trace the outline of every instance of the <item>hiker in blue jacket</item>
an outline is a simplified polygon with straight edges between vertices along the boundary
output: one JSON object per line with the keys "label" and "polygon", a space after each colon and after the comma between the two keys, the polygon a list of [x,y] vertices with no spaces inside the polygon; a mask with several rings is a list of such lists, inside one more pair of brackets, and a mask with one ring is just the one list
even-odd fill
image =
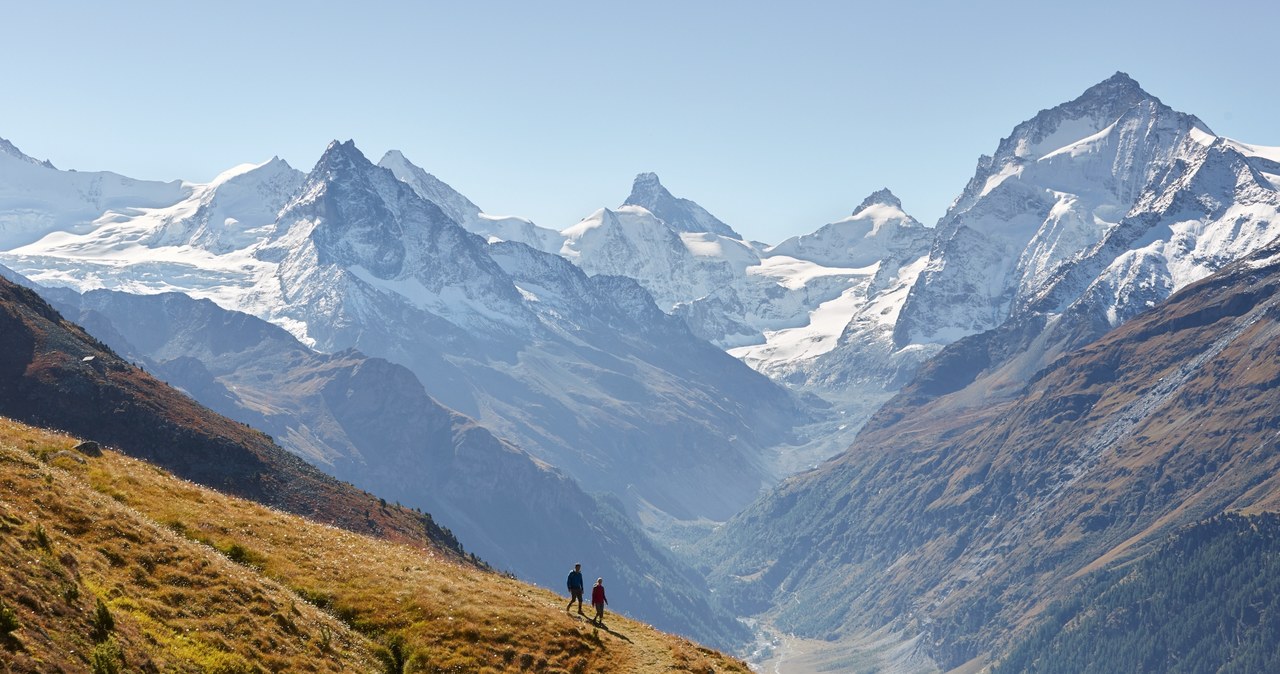
{"label": "hiker in blue jacket", "polygon": [[580,570],[582,564],[575,564],[573,569],[568,575],[567,582],[567,586],[570,596],[570,600],[565,609],[568,613],[575,600],[578,602],[578,614],[585,615],[582,608],[584,589],[584,584],[583,577]]}

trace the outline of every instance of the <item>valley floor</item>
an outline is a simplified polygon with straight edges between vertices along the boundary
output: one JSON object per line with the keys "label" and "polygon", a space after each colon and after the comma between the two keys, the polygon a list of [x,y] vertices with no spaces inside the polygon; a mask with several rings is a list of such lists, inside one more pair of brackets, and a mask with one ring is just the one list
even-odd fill
{"label": "valley floor", "polygon": [[922,653],[919,647],[920,637],[909,638],[882,630],[872,634],[836,641],[803,638],[780,632],[771,626],[763,623],[757,626],[760,641],[758,648],[748,659],[753,670],[765,674],[827,674],[834,672],[892,674],[935,674],[940,671],[932,660]]}

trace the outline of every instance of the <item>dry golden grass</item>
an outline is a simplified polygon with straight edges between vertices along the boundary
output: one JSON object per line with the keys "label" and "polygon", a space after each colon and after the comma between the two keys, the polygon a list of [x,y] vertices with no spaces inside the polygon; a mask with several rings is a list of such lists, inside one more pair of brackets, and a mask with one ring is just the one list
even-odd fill
{"label": "dry golden grass", "polygon": [[[406,672],[747,672],[744,663],[611,613],[606,631],[566,614],[558,595],[406,545],[369,538],[286,514],[184,482],[151,465],[110,452],[93,459],[66,452],[76,440],[0,419],[0,557],[5,567],[0,597],[16,614],[21,626],[0,645],[0,659],[14,672],[88,671],[93,658],[124,663],[128,671],[188,672],[327,671],[386,671],[383,659],[394,639]],[[114,630],[96,636],[93,621],[98,598],[114,618]]]}

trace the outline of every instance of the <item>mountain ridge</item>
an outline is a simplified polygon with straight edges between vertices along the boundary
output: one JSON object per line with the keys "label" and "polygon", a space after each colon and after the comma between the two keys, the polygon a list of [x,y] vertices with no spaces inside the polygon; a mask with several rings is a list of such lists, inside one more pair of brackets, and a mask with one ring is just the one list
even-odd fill
{"label": "mountain ridge", "polygon": [[263,434],[211,412],[119,358],[113,351],[64,318],[34,292],[0,277],[0,320],[4,354],[0,369],[0,415],[91,436],[103,444],[118,447],[132,455],[151,460],[185,478],[290,511],[355,530],[421,544],[432,544],[462,556],[457,540],[428,517],[399,509],[370,517],[369,504],[378,505],[376,497],[330,478],[278,447]]}

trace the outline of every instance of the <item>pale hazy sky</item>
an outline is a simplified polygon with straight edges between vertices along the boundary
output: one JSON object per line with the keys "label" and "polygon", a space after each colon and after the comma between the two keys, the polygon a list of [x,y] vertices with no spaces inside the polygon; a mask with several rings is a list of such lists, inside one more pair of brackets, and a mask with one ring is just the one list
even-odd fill
{"label": "pale hazy sky", "polygon": [[869,193],[886,185],[925,224],[933,224],[971,176],[979,154],[991,152],[1016,123],[1067,100],[1120,69],[1175,109],[1198,115],[1214,132],[1259,145],[1280,145],[1280,2],[803,2],[594,1],[590,2],[73,2],[0,2],[4,28],[0,66],[0,133],[28,154],[65,168],[114,171],[138,178],[206,181],[229,166],[281,156],[299,169],[309,170],[329,140],[350,138],[374,161],[394,147],[492,213],[521,215],[560,230],[600,207],[620,205],[636,172],[655,171],[674,194],[695,200],[747,236],[773,243],[845,216]]}

